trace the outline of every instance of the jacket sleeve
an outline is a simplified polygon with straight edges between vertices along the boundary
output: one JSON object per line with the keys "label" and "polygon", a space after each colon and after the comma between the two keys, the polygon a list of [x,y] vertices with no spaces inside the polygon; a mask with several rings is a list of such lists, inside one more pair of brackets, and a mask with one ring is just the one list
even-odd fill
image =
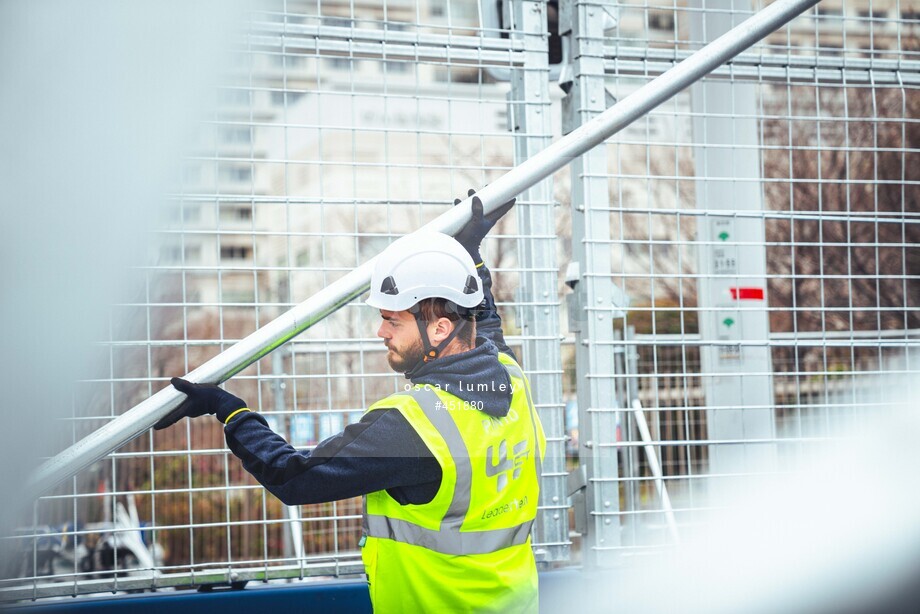
{"label": "jacket sleeve", "polygon": [[359,422],[347,426],[344,431],[319,443],[312,452],[297,450],[269,427],[264,417],[255,412],[245,412],[225,426],[225,437],[232,452],[241,459],[243,466],[270,492],[287,505],[317,503],[345,499],[395,487],[425,484],[442,479],[440,466],[420,437],[398,411],[385,409],[366,413]]}
{"label": "jacket sleeve", "polygon": [[491,290],[493,283],[490,271],[483,263],[477,270],[482,284],[484,296],[483,307],[476,319],[477,336],[484,337],[492,341],[497,347],[500,352],[507,354],[516,360],[518,359],[505,341],[503,334],[501,318],[498,313],[493,294]]}

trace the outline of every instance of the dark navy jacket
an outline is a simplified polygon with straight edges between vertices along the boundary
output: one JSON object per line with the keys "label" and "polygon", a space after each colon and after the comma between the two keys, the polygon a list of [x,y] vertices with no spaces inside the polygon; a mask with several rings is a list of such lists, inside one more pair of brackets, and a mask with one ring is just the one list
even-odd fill
{"label": "dark navy jacket", "polygon": [[[344,431],[319,443],[313,451],[298,451],[272,430],[262,416],[255,412],[242,412],[225,427],[226,440],[232,452],[241,459],[244,467],[268,490],[286,504],[291,505],[333,501],[385,490],[401,504],[422,504],[432,500],[440,486],[441,470],[437,461],[417,433],[397,409],[382,409],[364,415],[360,421],[346,427]],[[482,408],[489,415],[502,418],[510,409],[511,395],[510,377],[497,358],[498,351],[514,356],[505,342],[491,290],[492,280],[487,267],[479,268],[486,300],[484,312],[477,317],[476,347],[472,350],[420,364],[406,375],[413,384],[433,384]]]}

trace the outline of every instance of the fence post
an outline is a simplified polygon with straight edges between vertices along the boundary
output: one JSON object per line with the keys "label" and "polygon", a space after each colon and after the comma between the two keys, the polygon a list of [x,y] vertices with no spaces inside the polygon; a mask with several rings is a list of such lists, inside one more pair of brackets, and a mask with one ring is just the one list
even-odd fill
{"label": "fence post", "polygon": [[[775,439],[772,374],[767,303],[764,218],[753,215],[735,216],[734,211],[763,211],[756,96],[757,84],[720,80],[701,80],[691,87],[697,208],[716,212],[699,218],[697,233],[700,278],[698,292],[702,379],[706,399],[708,438],[715,441],[768,440]],[[748,16],[751,4],[738,0],[694,0],[693,6],[707,10],[691,11],[691,31],[693,40],[710,40],[724,33]],[[769,443],[709,445],[709,470],[720,475],[744,473],[754,464],[762,469],[775,458],[775,444]],[[730,485],[728,480],[718,479],[712,486]]]}
{"label": "fence post", "polygon": [[[558,295],[553,180],[551,174],[521,194],[516,210],[520,236],[518,252],[521,269],[517,300],[521,306],[517,317],[523,339],[521,358],[532,388],[533,397],[547,436],[547,447],[541,487],[540,516],[536,525],[537,558],[548,561],[569,559],[568,519],[565,486],[565,438]],[[552,131],[548,77],[549,73],[547,46],[547,4],[542,0],[515,0],[512,36],[522,39],[524,47],[524,67],[511,71],[511,89],[509,93],[509,128],[514,134],[514,165],[518,165],[542,151],[551,143]]]}
{"label": "fence post", "polygon": [[[586,152],[571,162],[572,261],[578,268],[577,284],[574,288],[579,297],[581,313],[575,315],[580,320],[576,336],[577,392],[579,419],[579,459],[586,469],[586,508],[589,516],[583,538],[583,560],[586,567],[604,566],[614,562],[620,542],[620,508],[618,459],[615,444],[617,416],[616,385],[611,302],[613,295],[610,249],[610,219],[606,147],[600,146]],[[560,3],[560,32],[568,42],[573,64],[573,83],[563,103],[563,126],[575,127],[586,124],[606,109],[603,8],[594,1],[577,1]]]}

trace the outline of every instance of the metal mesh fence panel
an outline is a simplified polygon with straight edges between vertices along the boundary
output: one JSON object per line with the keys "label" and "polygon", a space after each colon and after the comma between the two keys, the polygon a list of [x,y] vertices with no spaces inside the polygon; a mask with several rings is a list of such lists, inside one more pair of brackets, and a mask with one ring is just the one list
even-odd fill
{"label": "metal mesh fence panel", "polygon": [[[864,388],[898,356],[920,344],[920,213],[916,205],[920,154],[920,15],[904,1],[827,1],[523,196],[517,214],[501,222],[484,245],[508,339],[523,357],[551,445],[536,543],[542,560],[607,565],[666,546],[725,483],[744,479],[784,454],[828,433],[854,407],[872,409]],[[380,252],[389,242],[446,211],[454,197],[494,180],[545,144],[623,98],[761,7],[759,2],[516,2],[494,15],[490,3],[389,0],[379,5],[273,0],[252,12],[219,88],[221,102],[203,122],[175,191],[163,208],[157,248],[136,298],[115,306],[109,338],[98,343],[98,376],[80,383],[64,448]],[[0,585],[5,599],[360,573],[361,500],[286,507],[255,483],[225,446],[220,424],[200,419],[143,435],[37,501],[30,525],[4,541],[15,553]],[[355,301],[233,378],[225,387],[261,410],[275,430],[300,449],[309,449],[355,420],[372,402],[402,387],[375,336],[377,313]],[[551,37],[527,14],[545,6]],[[897,368],[914,375],[919,365],[906,361]]]}
{"label": "metal mesh fence panel", "polygon": [[[610,369],[598,368],[576,384],[577,366],[568,380],[579,412],[579,453],[614,471],[587,473],[588,505],[584,555],[588,564],[613,565],[673,542],[673,528],[690,527],[719,491],[762,472],[779,471],[811,442],[828,436],[852,415],[885,403],[868,394],[882,372],[916,373],[917,365],[901,357],[918,343],[917,204],[918,26],[913,8],[897,2],[823,3],[614,137],[573,182],[571,211],[577,231],[580,216],[608,212],[609,232],[585,229],[575,240],[609,247],[609,260],[595,261],[588,273],[605,282],[603,292],[582,292],[568,307],[584,311],[581,321],[604,317],[613,319]],[[603,75],[582,58],[574,79],[603,84],[610,102],[621,99],[764,5],[744,2],[623,2],[612,8],[603,39]],[[598,33],[577,22],[601,9],[589,3],[574,3],[573,34],[589,40]],[[650,442],[662,474],[651,469],[645,446]],[[593,378],[614,392],[607,398],[589,387]],[[651,439],[643,438],[639,423],[647,421]],[[580,332],[576,343],[597,341]],[[660,476],[670,500],[662,498]],[[590,185],[596,176],[605,190]]]}
{"label": "metal mesh fence panel", "polygon": [[[220,103],[202,122],[176,190],[163,209],[154,263],[142,271],[143,291],[132,301],[116,306],[110,338],[98,344],[102,367],[96,379],[81,383],[72,418],[70,444],[211,357],[376,254],[391,241],[435,218],[471,187],[481,187],[515,165],[514,136],[507,128],[509,83],[489,77],[487,70],[509,71],[522,65],[522,43],[509,37],[509,24],[483,28],[480,7],[466,2],[389,1],[376,5],[282,1],[264,2],[248,14],[245,30],[221,78]],[[36,503],[33,526],[9,542],[18,552],[4,582],[8,596],[19,597],[360,572],[361,500],[287,507],[263,490],[225,447],[221,426],[211,421],[185,421],[172,429],[146,433]],[[226,387],[263,413],[273,428],[298,448],[309,449],[357,419],[371,403],[402,388],[404,380],[388,369],[382,343],[374,335],[380,315],[356,301],[230,380]],[[528,336],[516,315],[515,289],[520,285],[519,234],[514,219],[503,221],[484,245],[509,340],[520,351]],[[560,411],[560,401],[547,398],[541,412]],[[564,538],[566,519],[555,516]],[[563,441],[560,422],[553,441]]]}

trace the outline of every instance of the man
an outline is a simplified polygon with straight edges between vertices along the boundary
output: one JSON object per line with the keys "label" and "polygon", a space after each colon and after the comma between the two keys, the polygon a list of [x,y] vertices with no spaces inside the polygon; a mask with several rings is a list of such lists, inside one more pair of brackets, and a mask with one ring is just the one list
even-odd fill
{"label": "man", "polygon": [[245,402],[218,387],[171,380],[189,399],[155,427],[164,428],[183,418],[213,413],[224,423],[228,446],[264,487],[288,505],[315,503],[366,495],[362,556],[367,572],[371,600],[376,612],[537,612],[537,574],[529,536],[538,503],[540,467],[545,449],[545,437],[530,396],[529,386],[505,341],[491,291],[491,277],[479,254],[481,239],[514,204],[513,200],[486,217],[480,199],[474,197],[472,218],[455,239],[439,233],[413,233],[394,242],[380,255],[373,274],[368,305],[380,310],[382,322],[377,333],[387,346],[387,360],[394,370],[405,374],[413,385],[372,405],[359,422],[319,444],[312,452],[298,452],[268,427],[264,417],[248,409]]}

